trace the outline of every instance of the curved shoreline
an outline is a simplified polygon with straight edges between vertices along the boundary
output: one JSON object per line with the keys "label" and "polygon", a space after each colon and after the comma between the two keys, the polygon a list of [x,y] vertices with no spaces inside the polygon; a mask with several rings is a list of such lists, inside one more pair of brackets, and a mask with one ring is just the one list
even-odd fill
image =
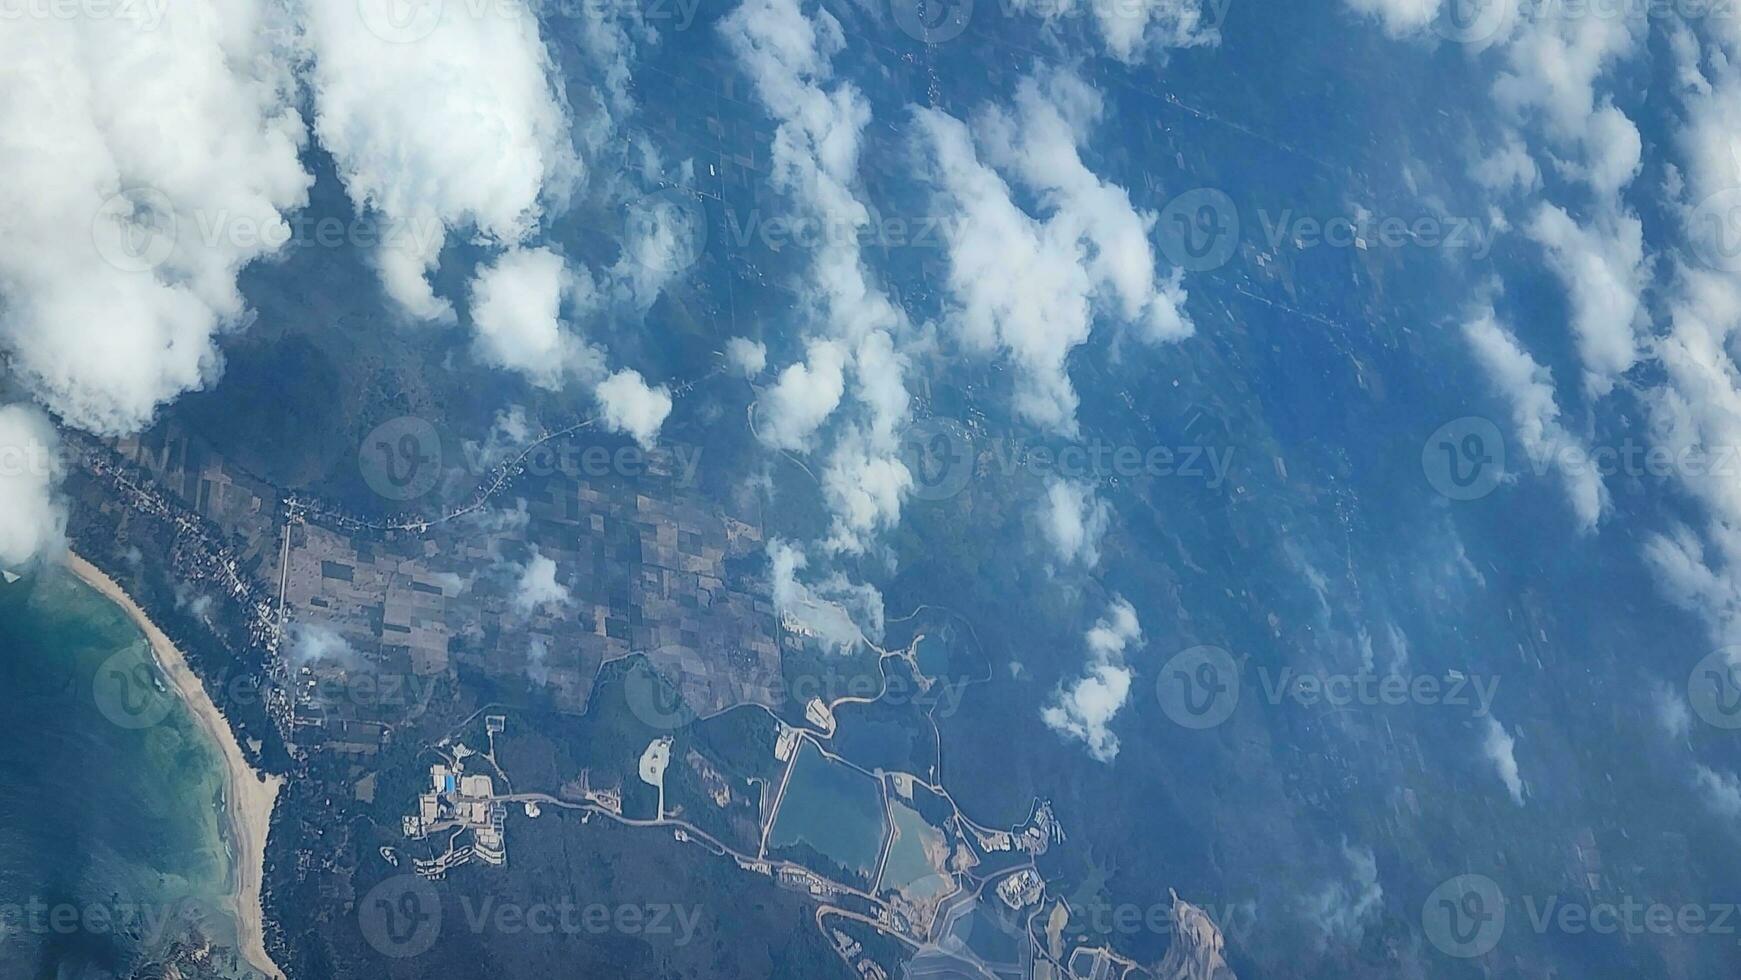
{"label": "curved shoreline", "polygon": [[266,842],[273,808],[284,777],[260,774],[250,766],[230,725],[176,646],[117,583],[76,553],[68,551],[65,565],[74,575],[122,609],[146,637],[157,663],[200,728],[208,735],[224,760],[224,818],[232,852],[229,906],[236,923],[238,952],[253,969],[275,979],[285,976],[265,950],[261,893]]}

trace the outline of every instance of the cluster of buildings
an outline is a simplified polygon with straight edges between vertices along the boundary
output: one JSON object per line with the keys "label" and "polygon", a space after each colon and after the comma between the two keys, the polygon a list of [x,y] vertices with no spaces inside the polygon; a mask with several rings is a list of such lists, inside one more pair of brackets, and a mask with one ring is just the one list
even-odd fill
{"label": "cluster of buildings", "polygon": [[1036,871],[1030,868],[1024,868],[1000,880],[996,887],[997,896],[1011,909],[1019,910],[1035,903],[1042,897],[1046,884]]}
{"label": "cluster of buildings", "polygon": [[[463,761],[452,765],[437,763],[430,768],[431,789],[419,795],[417,812],[403,817],[403,831],[408,838],[421,840],[442,831],[460,831],[450,839],[447,851],[436,859],[415,861],[418,874],[438,879],[449,869],[464,863],[474,857],[490,865],[503,866],[507,859],[504,831],[506,806],[495,797],[493,780],[488,774],[464,772]],[[470,843],[462,845],[456,843],[469,833]]]}

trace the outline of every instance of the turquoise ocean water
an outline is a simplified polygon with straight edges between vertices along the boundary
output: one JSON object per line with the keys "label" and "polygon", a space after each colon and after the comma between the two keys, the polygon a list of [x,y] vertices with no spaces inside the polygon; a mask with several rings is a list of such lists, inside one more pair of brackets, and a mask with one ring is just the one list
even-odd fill
{"label": "turquoise ocean water", "polygon": [[233,939],[234,924],[221,909],[231,869],[219,807],[222,784],[220,755],[157,676],[144,637],[120,608],[57,567],[0,587],[0,979],[127,977],[189,935],[188,924],[198,922],[203,934],[225,945]]}

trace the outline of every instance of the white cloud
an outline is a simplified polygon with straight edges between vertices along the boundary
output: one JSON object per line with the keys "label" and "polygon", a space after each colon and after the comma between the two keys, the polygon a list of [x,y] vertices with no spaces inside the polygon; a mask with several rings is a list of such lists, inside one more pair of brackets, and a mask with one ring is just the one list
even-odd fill
{"label": "white cloud", "polygon": [[[819,551],[826,556],[864,553],[880,530],[895,525],[913,480],[899,459],[898,438],[909,414],[906,347],[911,325],[867,270],[859,243],[872,215],[857,193],[859,156],[864,129],[871,122],[871,106],[854,84],[834,77],[832,60],[847,44],[841,25],[826,8],[806,18],[799,0],[746,0],[720,23],[720,33],[751,81],[757,100],[776,124],[769,151],[769,185],[789,198],[795,222],[828,230],[808,249],[808,269],[797,284],[794,316],[805,342],[805,360],[787,365],[758,397],[754,417],[758,438],[770,447],[791,452],[825,451],[827,462],[819,479],[832,522]],[[784,615],[836,649],[856,644],[860,630],[874,639],[881,635],[881,594],[834,572],[805,587],[795,576],[808,560],[800,547],[770,544],[777,604]],[[764,349],[737,346],[732,357],[746,374],[759,374],[767,365]]]}
{"label": "white cloud", "polygon": [[1669,533],[1650,536],[1641,548],[1643,556],[1656,575],[1657,585],[1667,599],[1684,609],[1702,616],[1719,642],[1728,643],[1741,639],[1741,585],[1735,577],[1735,556],[1741,555],[1741,535],[1723,523],[1714,521],[1709,532],[1715,543],[1709,554],[1702,541],[1687,527],[1678,524]]}
{"label": "white cloud", "polygon": [[862,553],[876,533],[898,523],[902,501],[913,485],[912,476],[900,459],[874,450],[871,437],[856,427],[848,427],[836,440],[822,477],[824,495],[834,516],[830,535],[824,546],[829,552]]}
{"label": "white cloud", "polygon": [[1613,200],[1637,175],[1641,169],[1642,140],[1636,125],[1612,104],[1604,104],[1589,117],[1580,136],[1583,145],[1585,163],[1569,165],[1569,172],[1586,183],[1599,200]]}
{"label": "white cloud", "polygon": [[895,455],[894,436],[907,417],[908,399],[904,384],[905,358],[897,353],[891,337],[908,329],[907,321],[865,269],[858,232],[870,224],[870,212],[855,192],[861,137],[872,116],[868,102],[852,83],[833,79],[832,59],[845,45],[844,31],[832,14],[823,9],[807,19],[796,0],[747,0],[721,23],[722,35],[751,79],[760,103],[778,123],[770,150],[770,185],[791,196],[797,219],[829,230],[812,249],[809,274],[800,285],[800,317],[819,326],[806,348],[807,364],[788,366],[762,403],[763,438],[774,448],[801,449],[841,404],[847,374],[855,380],[854,397],[869,413],[870,452],[891,461]]}
{"label": "white cloud", "polygon": [[64,508],[55,497],[63,473],[58,436],[44,415],[34,407],[23,405],[0,406],[0,571],[19,572],[38,558],[51,556],[63,548],[66,517]]}
{"label": "white cloud", "polygon": [[1660,728],[1669,737],[1677,739],[1684,738],[1689,734],[1691,727],[1691,717],[1688,703],[1681,692],[1666,684],[1658,683],[1652,690],[1652,702],[1653,712]]}
{"label": "white cloud", "polygon": [[606,275],[615,299],[644,314],[651,308],[665,287],[700,259],[706,238],[705,213],[689,186],[693,179],[692,166],[686,162],[681,171],[682,185],[639,197],[627,204],[625,228],[620,243],[621,253]]}
{"label": "white cloud", "polygon": [[349,642],[329,624],[312,622],[293,622],[289,628],[290,651],[289,655],[292,663],[298,665],[317,663],[350,664],[356,660],[356,654]]}
{"label": "white cloud", "polygon": [[213,338],[244,321],[247,309],[235,283],[238,271],[290,237],[283,215],[303,204],[310,181],[298,158],[305,131],[292,99],[287,27],[278,8],[264,3],[190,0],[165,6],[135,5],[135,12],[161,12],[162,21],[150,30],[121,11],[111,17],[9,17],[0,36],[0,61],[6,76],[0,98],[0,211],[0,343],[12,372],[67,422],[109,436],[144,428],[161,405],[216,378],[222,362]]}
{"label": "white cloud", "polygon": [[[632,92],[631,67],[640,45],[657,43],[659,33],[649,24],[647,14],[654,9],[633,0],[593,0],[593,2],[561,5],[563,13],[574,12],[579,26],[578,41],[600,73],[600,97],[605,110],[625,117],[637,108]],[[608,117],[597,124],[598,132],[587,134],[586,143],[597,145],[610,133]],[[679,11],[688,15],[671,25],[679,30],[687,29],[693,21],[693,5],[675,4]]]}
{"label": "white cloud", "polygon": [[557,566],[554,560],[544,556],[534,547],[531,556],[522,568],[510,599],[510,608],[521,617],[527,617],[539,607],[547,604],[566,605],[571,601],[570,589],[556,581]]}
{"label": "white cloud", "polygon": [[576,288],[561,256],[550,250],[513,248],[498,257],[494,264],[479,271],[471,284],[471,317],[475,331],[474,348],[480,362],[519,372],[536,385],[558,391],[579,358],[595,362],[597,355],[587,350],[565,331],[560,317],[564,297]]}
{"label": "white cloud", "polygon": [[1540,169],[1520,135],[1515,130],[1507,128],[1502,135],[1500,143],[1472,164],[1470,174],[1479,184],[1488,189],[1502,192],[1513,188],[1526,194],[1538,190],[1542,181]]}
{"label": "white cloud", "polygon": [[1496,320],[1491,309],[1485,309],[1464,325],[1462,332],[1494,388],[1510,402],[1514,431],[1529,457],[1541,466],[1558,465],[1578,525],[1586,531],[1595,528],[1608,504],[1608,494],[1599,472],[1579,442],[1561,424],[1551,373],[1522,349],[1516,338]]}
{"label": "white cloud", "polygon": [[1142,643],[1142,633],[1133,607],[1121,597],[1113,597],[1106,613],[1086,635],[1088,659],[1083,676],[1055,690],[1049,704],[1042,709],[1041,718],[1047,726],[1067,738],[1083,741],[1091,757],[1103,763],[1110,763],[1118,754],[1120,742],[1109,726],[1128,699],[1133,676],[1131,669],[1124,664],[1124,653],[1128,646]]}
{"label": "white cloud", "polygon": [[548,685],[550,673],[548,663],[548,643],[544,637],[534,635],[528,642],[526,672],[529,680],[536,685]]}
{"label": "white cloud", "polygon": [[844,367],[846,356],[842,345],[835,341],[815,340],[809,344],[807,360],[791,364],[781,371],[774,385],[765,391],[758,401],[758,434],[763,441],[774,448],[796,451],[806,449],[814,434],[838,405],[845,391]]}
{"label": "white cloud", "polygon": [[672,399],[666,386],[650,387],[637,371],[622,370],[615,373],[597,386],[595,393],[603,413],[604,425],[611,430],[628,434],[644,449],[650,448],[656,443],[659,432],[672,407]]}
{"label": "white cloud", "polygon": [[1489,716],[1486,720],[1486,727],[1482,748],[1483,754],[1494,766],[1495,770],[1514,802],[1520,806],[1524,804],[1524,789],[1515,755],[1515,739],[1496,718]]}
{"label": "white cloud", "polygon": [[1376,18],[1381,22],[1386,33],[1394,37],[1402,37],[1419,33],[1432,24],[1439,12],[1441,0],[1346,0],[1348,7],[1357,13]]}
{"label": "white cloud", "polygon": [[1110,55],[1128,64],[1171,48],[1181,48],[1215,44],[1219,39],[1218,25],[1213,18],[1206,17],[1204,3],[1210,3],[1209,11],[1217,15],[1225,11],[1228,0],[1131,0],[1127,2],[1107,2],[1103,0],[1014,0],[1013,9],[1030,12],[1053,24],[1079,17],[1085,9],[1092,14],[1096,30]]}
{"label": "white cloud", "polygon": [[1332,940],[1356,946],[1361,943],[1366,927],[1377,919],[1382,912],[1384,891],[1378,880],[1375,854],[1369,846],[1351,846],[1345,839],[1341,846],[1342,856],[1348,867],[1348,878],[1333,878],[1306,899],[1305,916],[1319,931],[1319,944],[1322,949]]}
{"label": "white cloud", "polygon": [[747,378],[753,378],[759,375],[766,369],[767,355],[766,347],[760,342],[741,337],[732,337],[727,342],[725,349],[727,363],[737,372]]}
{"label": "white cloud", "polygon": [[[1530,154],[1526,131],[1540,144],[1559,173],[1586,186],[1591,200],[1578,219],[1561,206],[1542,200],[1518,226],[1546,251],[1547,260],[1565,288],[1587,393],[1600,398],[1638,360],[1642,314],[1641,295],[1648,271],[1640,221],[1626,206],[1622,194],[1639,172],[1643,145],[1637,126],[1598,89],[1607,73],[1639,48],[1644,32],[1641,18],[1563,15],[1527,16],[1521,8],[1507,7],[1480,46],[1497,45],[1505,64],[1491,85],[1491,96],[1501,111],[1499,142],[1471,162],[1470,175],[1486,189],[1536,194],[1542,188],[1541,168]],[[1347,0],[1353,9],[1382,17],[1392,34],[1420,33],[1439,14],[1440,0]],[[1494,227],[1509,224],[1502,212]]]}
{"label": "white cloud", "polygon": [[[1180,271],[1158,277],[1156,255],[1148,239],[1156,216],[1135,210],[1126,191],[1097,177],[1081,159],[1080,150],[1103,111],[1100,95],[1071,73],[1052,72],[1026,78],[1019,84],[1012,109],[987,107],[971,127],[938,109],[915,109],[924,155],[925,175],[950,219],[945,222],[951,307],[946,317],[967,349],[1008,357],[1017,366],[1016,410],[1026,420],[1061,434],[1075,434],[1078,397],[1068,375],[1068,358],[1090,335],[1097,314],[1134,326],[1141,340],[1171,342],[1191,335]],[[1014,178],[1039,202],[1036,215],[1022,209],[1000,170]]]}
{"label": "white cloud", "polygon": [[1586,146],[1592,134],[1592,124],[1601,104],[1595,87],[1608,69],[1630,54],[1643,36],[1641,18],[1589,16],[1516,17],[1505,26],[1505,67],[1493,84],[1493,97],[1502,108],[1519,119],[1538,114],[1550,138],[1567,146]]}
{"label": "white cloud", "polygon": [[308,0],[304,5],[316,134],[335,162],[356,210],[380,215],[394,237],[375,254],[387,294],[408,314],[419,319],[450,319],[453,311],[428,282],[448,233],[470,229],[486,240],[507,246],[521,242],[538,225],[545,201],[563,199],[581,172],[569,140],[569,121],[534,14],[519,0],[496,0],[478,17],[454,8],[441,12],[428,35],[407,43],[383,39],[364,22],[380,25],[392,0]]}
{"label": "white cloud", "polygon": [[766,548],[770,559],[770,585],[775,607],[787,625],[814,638],[827,650],[838,653],[852,650],[867,638],[875,642],[881,642],[884,624],[884,610],[881,595],[873,586],[848,581],[841,573],[833,573],[807,585],[797,575],[808,567],[808,557],[800,546],[773,537]]}
{"label": "white cloud", "polygon": [[[1741,376],[1729,351],[1734,330],[1741,324],[1741,281],[1732,275],[1686,268],[1681,270],[1670,301],[1670,330],[1653,348],[1668,383],[1645,393],[1654,447],[1674,459],[1698,459],[1699,455],[1741,445]],[[1642,551],[1666,597],[1703,617],[1719,644],[1741,643],[1741,489],[1728,466],[1675,466],[1678,483],[1705,509],[1704,540],[1682,524],[1647,539]]]}
{"label": "white cloud", "polygon": [[1719,771],[1696,763],[1695,774],[1695,786],[1700,791],[1709,807],[1718,815],[1730,819],[1741,819],[1741,780],[1733,773]]}
{"label": "white cloud", "polygon": [[1640,294],[1647,279],[1641,222],[1631,214],[1612,216],[1590,225],[1580,225],[1558,206],[1543,203],[1524,228],[1529,237],[1546,248],[1550,266],[1561,280],[1572,309],[1571,325],[1585,370],[1584,388],[1594,395],[1607,394],[1615,378],[1630,368],[1639,357],[1638,329],[1642,320]]}
{"label": "white cloud", "polygon": [[637,371],[624,369],[604,377],[606,357],[602,350],[575,337],[565,327],[560,316],[565,297],[586,307],[591,286],[573,277],[559,254],[545,248],[514,249],[502,254],[493,266],[483,269],[473,281],[471,314],[476,332],[473,346],[481,362],[521,372],[533,383],[551,390],[560,390],[571,376],[593,385],[604,429],[628,434],[645,449],[653,445],[673,403],[666,386],[649,386]]}
{"label": "white cloud", "polygon": [[1110,520],[1111,507],[1097,497],[1091,484],[1055,479],[1048,486],[1040,522],[1046,537],[1061,562],[1092,567],[1098,563],[1100,555],[1099,547]]}
{"label": "white cloud", "polygon": [[491,428],[481,441],[467,440],[463,448],[477,470],[493,468],[526,448],[534,439],[534,427],[523,406],[511,405],[497,413]]}

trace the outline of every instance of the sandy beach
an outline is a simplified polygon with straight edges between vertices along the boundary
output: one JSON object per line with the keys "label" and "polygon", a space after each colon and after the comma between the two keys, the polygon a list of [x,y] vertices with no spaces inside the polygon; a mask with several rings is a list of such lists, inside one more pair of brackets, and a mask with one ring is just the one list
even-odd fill
{"label": "sandy beach", "polygon": [[254,969],[274,979],[284,975],[271,959],[264,946],[261,892],[265,848],[273,806],[284,779],[279,776],[263,776],[250,766],[230,726],[180,652],[121,587],[80,556],[69,552],[66,565],[74,574],[124,610],[148,639],[159,666],[201,727],[219,748],[226,766],[225,793],[229,842],[233,853],[230,904],[237,926],[239,952]]}

